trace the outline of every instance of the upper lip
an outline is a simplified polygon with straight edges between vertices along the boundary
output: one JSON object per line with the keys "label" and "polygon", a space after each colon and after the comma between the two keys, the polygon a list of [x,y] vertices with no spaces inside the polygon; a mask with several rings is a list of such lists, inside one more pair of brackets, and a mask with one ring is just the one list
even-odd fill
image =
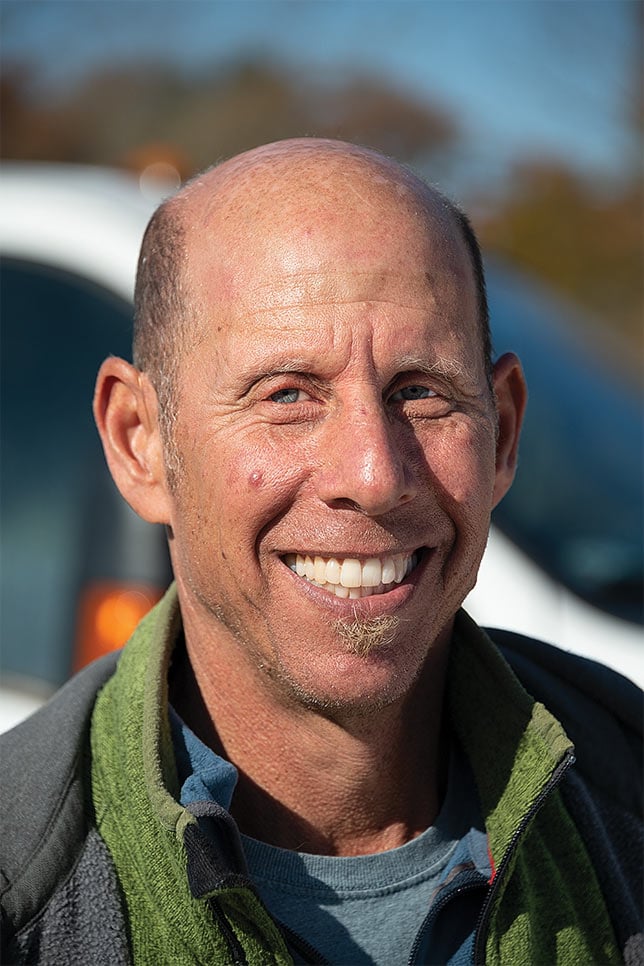
{"label": "upper lip", "polygon": [[303,556],[342,559],[356,559],[362,561],[374,558],[381,558],[399,555],[406,556],[410,556],[427,548],[423,546],[415,546],[411,548],[394,548],[383,550],[366,551],[363,549],[359,551],[347,550],[336,551],[312,549],[291,549],[283,551],[279,551],[279,555],[283,557],[291,554],[295,554]]}

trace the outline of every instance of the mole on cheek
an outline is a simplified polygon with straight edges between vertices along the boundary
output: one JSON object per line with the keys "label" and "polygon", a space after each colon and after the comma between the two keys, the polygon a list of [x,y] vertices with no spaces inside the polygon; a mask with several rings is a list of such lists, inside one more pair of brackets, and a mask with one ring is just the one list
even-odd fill
{"label": "mole on cheek", "polygon": [[258,488],[262,486],[263,482],[263,473],[260,471],[253,471],[249,476],[249,481],[250,485],[254,488]]}

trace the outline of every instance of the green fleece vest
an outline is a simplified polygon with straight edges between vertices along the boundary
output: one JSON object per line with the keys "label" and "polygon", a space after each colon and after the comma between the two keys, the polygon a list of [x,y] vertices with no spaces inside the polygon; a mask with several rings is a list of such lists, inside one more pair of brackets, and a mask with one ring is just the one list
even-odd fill
{"label": "green fleece vest", "polygon": [[586,849],[557,789],[551,791],[522,835],[517,850],[510,848],[524,817],[539,800],[554,773],[574,748],[559,723],[542,705],[529,696],[488,636],[461,610],[456,620],[448,676],[448,700],[452,727],[462,743],[472,767],[488,835],[491,858],[500,876],[499,890],[491,913],[484,960],[490,966],[497,964],[568,964],[578,966],[622,962],[598,881]]}
{"label": "green fleece vest", "polygon": [[[174,588],[143,621],[124,650],[116,672],[98,696],[92,720],[92,793],[98,829],[111,852],[124,896],[134,963],[143,966],[231,963],[230,945],[207,897],[195,899],[189,890],[184,834],[196,820],[177,802],[178,786],[169,727],[167,677],[172,650],[181,626]],[[520,823],[571,746],[556,719],[526,694],[488,637],[462,613],[455,631],[448,683],[450,717],[471,763],[480,794],[493,859],[498,869]],[[491,965],[620,963],[604,903],[588,855],[558,793],[554,791],[524,834],[504,876],[489,919],[485,961]],[[252,890],[238,886],[216,891],[217,904],[251,966],[292,963],[280,932]]]}
{"label": "green fleece vest", "polygon": [[[177,802],[178,788],[168,717],[168,669],[173,645],[181,625],[173,588],[153,611],[143,620],[123,652],[116,672],[98,696],[92,720],[92,790],[97,826],[112,855],[125,900],[133,960],[135,966],[198,966],[232,963],[230,946],[213,914],[208,898],[193,899],[188,883],[186,853],[183,843],[186,827],[197,821]],[[277,927],[252,891],[242,887],[218,891],[217,903],[242,946],[249,966],[276,966],[292,962]]]}

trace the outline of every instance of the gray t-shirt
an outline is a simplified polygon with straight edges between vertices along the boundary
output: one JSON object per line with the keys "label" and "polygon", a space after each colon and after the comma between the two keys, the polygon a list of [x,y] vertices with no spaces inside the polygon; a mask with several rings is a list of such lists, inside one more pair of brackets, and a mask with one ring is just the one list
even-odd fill
{"label": "gray t-shirt", "polygon": [[[451,878],[448,866],[472,859],[480,871],[486,867],[484,833],[469,831],[483,828],[475,785],[471,771],[461,752],[455,746],[450,756],[446,797],[436,822],[420,836],[397,849],[359,857],[334,857],[305,854],[276,848],[243,835],[242,840],[250,874],[266,906],[274,917],[315,948],[326,960],[338,966],[369,963],[390,966],[407,963],[413,945],[444,872]],[[229,810],[237,779],[236,768],[203,744],[171,708],[170,716],[178,773],[182,785],[180,797],[182,804],[211,799]]]}
{"label": "gray t-shirt", "polygon": [[265,904],[274,917],[312,944],[323,957],[333,964],[378,964],[389,966],[408,963],[411,950],[446,866],[453,855],[460,841],[478,821],[478,803],[469,770],[456,752],[451,755],[447,793],[439,816],[433,826],[405,845],[388,851],[357,857],[333,857],[294,852],[273,847],[245,836],[242,840],[251,876]]}

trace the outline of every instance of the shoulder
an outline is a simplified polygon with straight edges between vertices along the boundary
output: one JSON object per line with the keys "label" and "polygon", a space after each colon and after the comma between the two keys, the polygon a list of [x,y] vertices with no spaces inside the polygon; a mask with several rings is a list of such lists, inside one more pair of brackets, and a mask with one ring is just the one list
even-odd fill
{"label": "shoulder", "polygon": [[557,717],[575,746],[576,766],[569,770],[561,787],[563,799],[584,841],[604,897],[618,941],[627,961],[637,962],[642,953],[642,882],[640,858],[644,844],[642,818],[644,757],[642,747],[643,696],[641,690],[629,680],[596,662],[574,655],[552,646],[511,632],[493,630],[488,632],[525,688]]}
{"label": "shoulder", "polygon": [[0,738],[0,760],[2,767],[2,781],[0,785],[0,812],[2,827],[1,886],[4,912],[16,923],[32,915],[39,902],[51,895],[60,879],[68,873],[76,860],[87,834],[85,773],[89,750],[89,725],[97,693],[114,671],[119,656],[113,653],[95,662],[73,678],[39,711]]}
{"label": "shoulder", "polygon": [[598,663],[537,640],[505,630],[486,629],[524,687],[534,698],[544,704],[561,723],[575,746],[578,769],[594,785],[601,787],[635,813],[640,812],[642,797],[642,728],[644,704],[642,691],[632,682],[614,671]]}

